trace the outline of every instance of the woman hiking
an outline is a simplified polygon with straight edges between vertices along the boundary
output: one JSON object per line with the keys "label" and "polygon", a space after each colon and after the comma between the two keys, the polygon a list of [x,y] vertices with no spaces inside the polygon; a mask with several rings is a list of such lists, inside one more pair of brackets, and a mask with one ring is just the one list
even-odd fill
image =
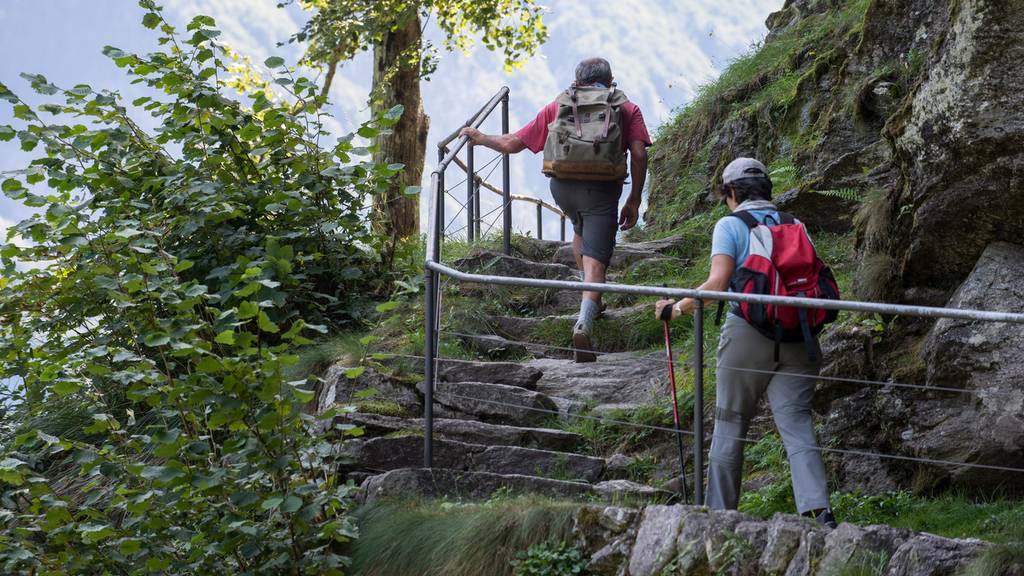
{"label": "woman hiking", "polygon": [[[820,364],[820,350],[815,334],[806,342],[781,342],[768,336],[745,319],[734,304],[722,328],[717,353],[716,405],[713,437],[709,460],[706,504],[713,509],[736,509],[740,498],[744,446],[750,424],[762,396],[767,395],[775,422],[786,449],[791,470],[796,504],[800,514],[814,518],[823,525],[835,527],[836,523],[830,507],[826,475],[813,429],[811,405]],[[779,212],[771,201],[772,183],[764,164],[751,158],[737,158],[724,169],[720,197],[733,213],[717,222],[712,236],[711,269],[708,278],[698,289],[713,291],[731,290],[736,271],[749,257],[751,230],[759,224],[779,225],[788,217],[791,224],[798,222]],[[696,303],[692,298],[678,301],[661,300],[656,303],[656,317],[664,319],[665,307],[671,307],[671,318],[693,313]]]}

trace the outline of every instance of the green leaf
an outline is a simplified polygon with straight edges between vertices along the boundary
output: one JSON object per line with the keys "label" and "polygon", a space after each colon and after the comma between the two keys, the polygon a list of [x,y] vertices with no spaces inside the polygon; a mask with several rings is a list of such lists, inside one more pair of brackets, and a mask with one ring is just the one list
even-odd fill
{"label": "green leaf", "polygon": [[249,301],[244,301],[239,304],[238,309],[237,316],[239,320],[245,320],[256,316],[260,311],[259,307],[256,303]]}
{"label": "green leaf", "polygon": [[296,511],[302,507],[303,502],[301,498],[297,496],[289,495],[283,502],[280,507],[280,511],[287,513],[292,513]]}
{"label": "green leaf", "polygon": [[371,126],[365,125],[360,127],[357,132],[359,136],[366,138],[373,138],[380,134],[380,130]]}
{"label": "green leaf", "polygon": [[375,388],[370,387],[364,390],[358,391],[353,393],[353,397],[359,399],[365,399],[370,398],[377,395],[380,392]]}
{"label": "green leaf", "polygon": [[404,112],[404,105],[396,105],[383,114],[383,118],[389,121],[396,122],[399,120]]}
{"label": "green leaf", "polygon": [[268,510],[275,509],[280,506],[284,499],[281,497],[272,497],[265,500],[261,503],[261,509]]}
{"label": "green leaf", "polygon": [[266,59],[263,63],[269,68],[277,68],[283,66],[285,62],[283,58],[277,56],[273,56]]}
{"label": "green leaf", "polygon": [[66,396],[77,392],[81,387],[80,383],[66,380],[60,380],[53,383],[50,387],[51,391],[59,396]]}
{"label": "green leaf", "polygon": [[293,387],[292,390],[293,394],[297,400],[304,403],[309,402],[313,400],[315,396],[315,392],[311,390],[307,390],[297,387]]}
{"label": "green leaf", "polygon": [[146,346],[153,347],[164,346],[170,342],[170,336],[164,332],[153,332],[148,334],[144,338],[144,343]]}
{"label": "green leaf", "polygon": [[190,260],[181,260],[174,268],[174,273],[180,273],[189,269],[194,266],[194,262]]}
{"label": "green leaf", "polygon": [[4,192],[14,192],[19,191],[24,189],[24,187],[20,181],[13,178],[9,178],[4,180],[0,188]]}
{"label": "green leaf", "polygon": [[349,369],[345,371],[346,378],[351,379],[357,379],[365,373],[365,367],[355,367]]}
{"label": "green leaf", "polygon": [[133,555],[141,549],[142,542],[140,539],[130,538],[126,538],[119,541],[119,550],[122,555],[129,556]]}
{"label": "green leaf", "polygon": [[145,14],[142,20],[142,23],[146,28],[153,29],[161,23],[161,18],[156,14],[151,12],[146,14]]}
{"label": "green leaf", "polygon": [[258,326],[263,332],[275,333],[279,332],[279,328],[277,324],[272,321],[266,313],[261,310],[258,315]]}
{"label": "green leaf", "polygon": [[403,190],[403,194],[407,196],[415,196],[421,194],[422,190],[422,186],[406,186]]}
{"label": "green leaf", "polygon": [[385,313],[395,309],[399,307],[400,303],[393,301],[382,303],[376,306],[376,311],[381,313]]}
{"label": "green leaf", "polygon": [[215,342],[222,344],[229,345],[235,345],[235,338],[234,331],[229,329],[221,332],[215,337]]}
{"label": "green leaf", "polygon": [[0,141],[9,141],[13,139],[16,135],[16,131],[12,127],[8,125],[0,125]]}

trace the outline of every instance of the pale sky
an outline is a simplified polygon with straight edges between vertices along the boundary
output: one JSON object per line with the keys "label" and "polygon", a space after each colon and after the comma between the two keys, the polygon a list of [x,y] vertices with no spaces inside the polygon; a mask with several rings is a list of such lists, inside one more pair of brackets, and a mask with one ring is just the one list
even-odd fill
{"label": "pale sky", "polygon": [[[503,73],[500,57],[479,46],[467,53],[444,54],[436,73],[423,86],[424,107],[431,120],[426,174],[431,171],[436,142],[456,128],[503,84],[511,88],[511,127],[515,131],[571,82],[576,62],[588,56],[603,56],[611,62],[618,86],[641,108],[652,133],[693,97],[697,87],[715,78],[728,63],[764,37],[766,16],[781,6],[783,0],[543,0],[550,39],[524,67],[509,74]],[[108,44],[128,50],[146,51],[155,48],[155,33],[139,25],[143,13],[134,0],[1,0],[0,5],[0,54],[0,80],[22,96],[29,95],[28,84],[17,75],[22,72],[40,73],[59,85],[70,86],[79,83],[119,90],[129,101],[139,92],[100,50]],[[212,15],[223,32],[221,39],[258,63],[275,54],[294,64],[302,51],[295,45],[276,46],[297,30],[304,16],[300,9],[277,9],[278,0],[163,0],[167,16],[183,25],[196,14]],[[364,55],[340,68],[331,93],[338,131],[349,131],[369,116],[365,102],[370,80],[369,58]],[[540,159],[526,152],[512,160],[512,192],[550,199],[546,179],[540,173]],[[21,168],[32,157],[20,151],[16,141],[0,143],[0,171]],[[31,213],[29,209],[0,196],[0,240],[6,227]],[[534,230],[533,206],[517,206],[513,217],[517,230]],[[0,124],[12,123],[9,105],[0,102]],[[498,197],[484,193],[483,212],[498,206]],[[557,236],[557,219],[545,221],[545,237]],[[441,45],[437,29],[428,25],[428,38]],[[478,165],[492,158],[491,152],[477,153]],[[490,178],[500,184],[500,168]],[[495,123],[483,127],[495,131]],[[449,215],[458,207],[450,204]]]}

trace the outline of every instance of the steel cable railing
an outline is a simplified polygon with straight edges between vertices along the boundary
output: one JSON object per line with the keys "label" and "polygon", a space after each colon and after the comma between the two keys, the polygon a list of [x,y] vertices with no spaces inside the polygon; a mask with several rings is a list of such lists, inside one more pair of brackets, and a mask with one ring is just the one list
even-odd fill
{"label": "steel cable railing", "polygon": [[[615,425],[674,434],[681,433],[693,439],[695,432],[688,430],[677,430],[671,427],[640,423],[603,416],[559,411],[477,397],[445,392],[443,396],[485,404],[545,414],[564,419],[580,419]],[[790,444],[790,448],[810,449],[824,453],[833,453],[929,464],[1020,473],[1024,473],[1024,468],[956,461],[916,456],[911,456],[854,449]],[[740,441],[749,444],[756,444],[763,441],[763,438],[741,438],[719,433],[715,435],[724,439]],[[418,360],[425,360],[424,356],[419,355],[386,353],[385,356]],[[437,357],[435,363],[448,362],[476,363],[473,361]],[[785,447],[784,443],[774,441],[770,443],[778,447]]]}

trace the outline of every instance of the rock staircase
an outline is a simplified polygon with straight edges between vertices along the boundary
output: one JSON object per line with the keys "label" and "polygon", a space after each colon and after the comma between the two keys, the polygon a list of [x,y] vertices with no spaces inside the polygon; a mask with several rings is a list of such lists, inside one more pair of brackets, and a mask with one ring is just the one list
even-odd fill
{"label": "rock staircase", "polygon": [[[523,315],[497,318],[500,335],[489,334],[463,339],[486,359],[501,358],[503,353],[520,358],[519,362],[442,360],[433,394],[434,416],[433,470],[423,469],[423,382],[389,376],[371,369],[353,381],[343,376],[347,367],[337,365],[327,372],[321,408],[335,402],[356,405],[356,412],[337,417],[340,421],[361,427],[365,435],[347,442],[343,470],[361,486],[366,499],[400,496],[486,498],[497,490],[616,502],[671,502],[675,493],[625,480],[619,459],[589,455],[582,436],[550,426],[587,408],[593,411],[637,406],[664,392],[664,368],[647,355],[627,352],[604,355],[595,364],[574,364],[563,351],[520,344],[534,327],[545,321],[571,321],[578,306],[578,293],[562,292],[547,296],[543,305],[524,309]],[[564,243],[519,238],[514,256],[481,249],[455,263],[461,269],[493,274],[555,279],[577,279],[570,246]],[[622,271],[645,260],[679,260],[669,254],[682,239],[619,245],[613,266]],[[618,321],[640,312],[640,307],[607,310],[604,321]],[[374,390],[372,401],[360,402],[360,391]],[[488,288],[466,286],[470,293]]]}
{"label": "rock staircase", "polygon": [[[572,544],[586,556],[588,573],[612,576],[656,576],[670,574],[794,575],[823,576],[842,571],[900,576],[933,576],[959,574],[991,545],[974,539],[953,539],[884,526],[861,527],[845,523],[833,530],[796,515],[780,514],[765,520],[734,512],[679,505],[676,493],[627,480],[621,453],[602,458],[590,453],[582,435],[557,428],[558,423],[586,410],[590,416],[639,407],[666,393],[662,353],[615,352],[601,355],[595,364],[577,364],[548,348],[520,344],[539,324],[571,320],[578,301],[575,293],[547,295],[540,306],[524,307],[522,315],[499,318],[497,325],[502,333],[463,340],[490,361],[440,360],[434,395],[434,469],[422,469],[423,377],[404,378],[369,369],[354,381],[344,377],[347,366],[334,366],[326,373],[319,401],[321,410],[334,402],[356,406],[356,411],[336,417],[341,423],[358,426],[365,435],[347,442],[342,470],[359,485],[364,502],[385,498],[447,498],[482,501],[498,495],[534,494],[582,502],[573,519]],[[520,239],[515,257],[482,250],[456,263],[462,269],[489,273],[575,280],[569,248],[562,243]],[[619,246],[617,263],[624,268],[662,259],[676,259],[671,253],[681,239]],[[606,311],[604,321],[626,322],[649,303]],[[665,457],[669,475],[675,475],[676,457],[669,435]],[[467,286],[477,297],[500,297],[479,287]],[[1007,574],[1024,574],[1016,564]],[[513,355],[517,362],[494,360]]]}

